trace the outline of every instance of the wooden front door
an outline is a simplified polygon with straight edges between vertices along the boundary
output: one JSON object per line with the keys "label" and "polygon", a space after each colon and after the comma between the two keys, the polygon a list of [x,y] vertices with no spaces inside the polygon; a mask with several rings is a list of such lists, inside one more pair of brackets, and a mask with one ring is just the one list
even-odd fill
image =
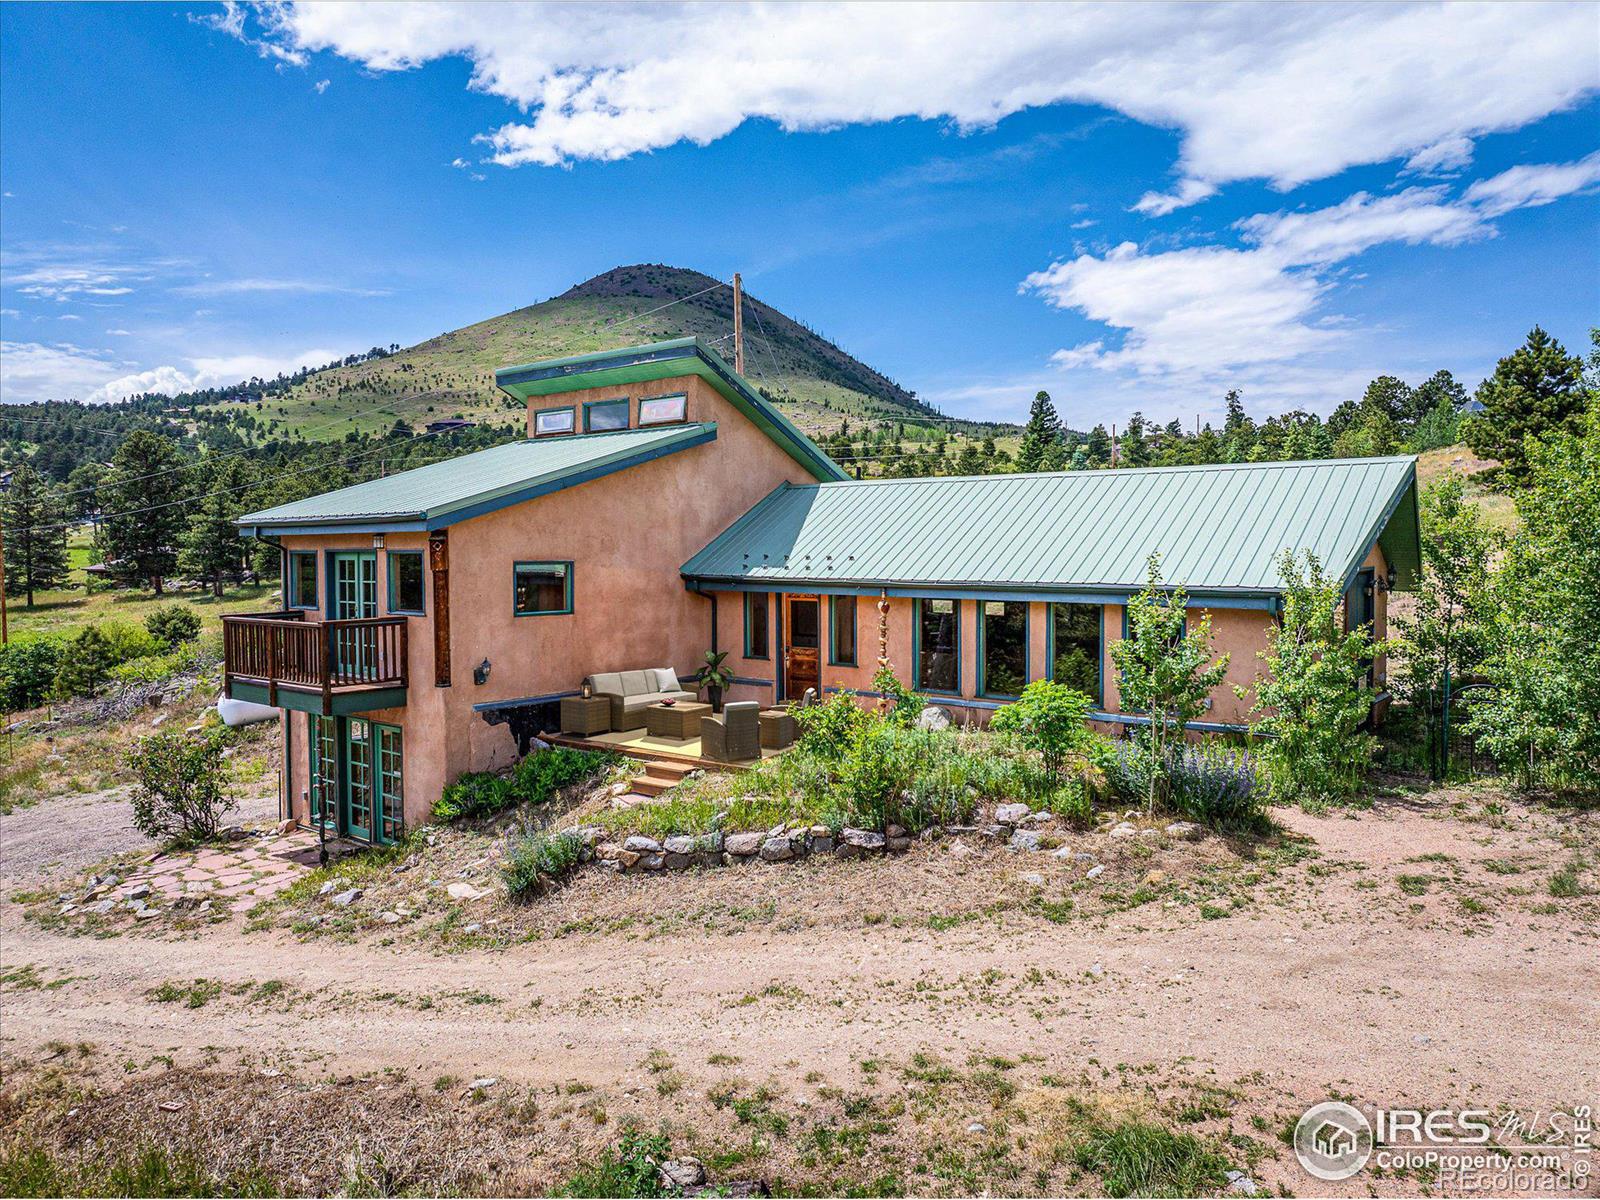
{"label": "wooden front door", "polygon": [[783,662],[784,678],[783,699],[800,700],[808,688],[816,688],[820,699],[819,649],[820,643],[820,601],[817,595],[785,595]]}

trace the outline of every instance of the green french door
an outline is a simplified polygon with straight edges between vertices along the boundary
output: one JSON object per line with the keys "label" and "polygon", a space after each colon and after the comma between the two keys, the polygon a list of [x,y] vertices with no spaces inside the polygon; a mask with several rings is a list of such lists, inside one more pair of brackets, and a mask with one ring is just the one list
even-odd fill
{"label": "green french door", "polygon": [[311,817],[313,825],[326,820],[329,832],[378,845],[393,844],[403,832],[403,764],[401,729],[355,717],[311,716]]}
{"label": "green french door", "polygon": [[[332,556],[332,569],[330,573],[330,619],[341,621],[372,618],[378,616],[377,595],[377,561],[375,552],[335,552]],[[344,631],[335,635],[335,642],[331,649],[334,662],[341,670],[360,672],[367,664],[364,659],[370,652],[369,642],[355,631]]]}
{"label": "green french door", "polygon": [[339,758],[335,717],[312,714],[309,718],[310,786],[309,790],[310,820],[314,827],[326,824],[329,832],[335,835],[339,832],[338,809],[341,790],[339,784]]}

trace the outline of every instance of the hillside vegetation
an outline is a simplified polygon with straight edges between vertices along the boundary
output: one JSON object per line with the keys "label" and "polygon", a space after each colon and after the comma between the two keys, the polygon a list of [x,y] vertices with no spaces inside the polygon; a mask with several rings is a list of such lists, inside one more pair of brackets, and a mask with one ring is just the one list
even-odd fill
{"label": "hillside vegetation", "polygon": [[[700,337],[732,361],[732,289],[700,272],[662,265],[622,266],[588,280],[551,299],[448,332],[392,354],[316,373],[267,403],[261,414],[274,432],[317,427],[320,437],[340,437],[353,430],[367,434],[389,428],[398,419],[415,426],[443,417],[502,420],[523,407],[494,388],[496,367],[693,335]],[[888,419],[937,415],[910,392],[796,320],[747,294],[745,301],[746,375],[808,433],[835,429],[843,417]]]}

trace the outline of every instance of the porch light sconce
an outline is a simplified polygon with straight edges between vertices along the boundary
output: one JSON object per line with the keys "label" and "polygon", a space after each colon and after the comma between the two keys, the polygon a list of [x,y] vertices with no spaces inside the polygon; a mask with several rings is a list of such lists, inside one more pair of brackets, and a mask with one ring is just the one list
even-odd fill
{"label": "porch light sconce", "polygon": [[491,664],[489,659],[485,658],[482,662],[473,668],[473,676],[475,685],[483,685],[487,683],[489,679],[491,670]]}
{"label": "porch light sconce", "polygon": [[375,533],[372,537],[372,544],[374,549],[383,549],[385,545],[385,534],[381,533]]}

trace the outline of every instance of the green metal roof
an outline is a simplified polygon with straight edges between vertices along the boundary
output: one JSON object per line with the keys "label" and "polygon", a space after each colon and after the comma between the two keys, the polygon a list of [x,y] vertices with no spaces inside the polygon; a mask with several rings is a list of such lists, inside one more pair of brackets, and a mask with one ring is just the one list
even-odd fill
{"label": "green metal roof", "polygon": [[1376,541],[1382,543],[1400,586],[1409,586],[1420,568],[1413,457],[843,482],[777,488],[681,568],[686,579],[702,586],[866,589],[1125,595],[1143,586],[1148,555],[1160,553],[1164,578],[1199,598],[1272,597],[1280,586],[1275,558],[1285,549],[1314,552],[1329,572],[1350,578]]}
{"label": "green metal roof", "polygon": [[507,367],[496,370],[496,385],[519,400],[589,388],[621,386],[695,374],[705,380],[819,481],[844,480],[849,476],[711,348],[694,336],[667,341]]}
{"label": "green metal roof", "polygon": [[591,434],[540,438],[510,443],[245,515],[236,524],[266,533],[320,532],[353,526],[394,531],[436,529],[716,439],[715,422]]}

